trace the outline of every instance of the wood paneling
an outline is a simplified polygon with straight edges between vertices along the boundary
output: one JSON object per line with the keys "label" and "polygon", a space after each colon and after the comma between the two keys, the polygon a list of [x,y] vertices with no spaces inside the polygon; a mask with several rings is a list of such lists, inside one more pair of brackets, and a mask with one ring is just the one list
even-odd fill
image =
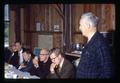
{"label": "wood paneling", "polygon": [[61,41],[62,37],[62,36],[58,34],[54,34],[53,39],[53,47],[58,47],[62,48],[62,39]]}
{"label": "wood paneling", "polygon": [[22,8],[20,8],[20,24],[21,36],[21,42],[24,42],[24,9]]}
{"label": "wood paneling", "polygon": [[[98,30],[103,32],[114,31],[115,29],[115,8],[114,4],[73,4],[72,7],[72,27],[74,31],[75,32],[79,32],[79,27],[78,23],[79,25],[79,20],[81,15],[86,12],[92,12],[97,15],[100,19],[99,25],[98,26]],[[75,42],[74,40],[79,39],[79,37],[75,35],[78,35],[76,34],[75,34],[72,36],[73,40],[73,42]],[[78,40],[77,41],[78,43]]]}
{"label": "wood paneling", "polygon": [[[62,47],[62,44],[61,44],[63,40],[62,39],[62,35],[63,37],[62,33],[58,34],[57,34],[53,32],[54,25],[59,25],[60,27],[60,31],[64,30],[63,29],[63,20],[62,18],[53,6],[53,4],[39,4],[41,5],[37,4],[32,4],[34,5],[29,5],[30,9],[29,13],[30,17],[30,29],[28,29],[32,32],[32,31],[36,31],[36,23],[39,22],[40,22],[41,27],[40,25],[42,31],[46,31],[47,32],[51,31],[54,33],[50,33],[53,34],[54,37],[53,38],[54,42],[53,43],[54,46],[52,47]],[[31,40],[31,47],[33,50],[35,46],[36,48],[38,45],[38,37],[36,37],[40,34],[36,32],[36,33],[31,33],[31,38],[30,36]]]}
{"label": "wood paneling", "polygon": [[[63,36],[64,26],[63,24],[64,20],[64,12],[63,10],[65,6],[64,5],[66,4],[28,4],[26,5],[22,5],[22,9],[23,8],[20,12],[21,12],[20,19],[20,26],[22,29],[20,29],[22,32],[21,31],[21,36],[23,43],[27,46],[25,47],[29,47],[33,49],[38,46],[38,35],[42,33],[36,32],[36,23],[39,22],[40,22],[41,26],[40,26],[42,31],[51,32],[48,34],[52,34],[53,36],[53,47],[63,47],[63,42],[64,34]],[[71,4],[71,11],[69,11],[69,12],[71,16],[71,26],[72,34],[70,39],[72,39],[70,42],[72,41],[73,43],[76,42],[82,42],[84,39],[80,33],[79,26],[79,20],[81,15],[86,12],[92,12],[96,14],[100,19],[100,21],[98,26],[98,30],[101,31],[106,31],[104,32],[110,31],[114,31],[115,29],[115,5],[113,4]],[[13,5],[11,10],[10,13],[10,19],[11,17],[10,24],[10,32],[14,30],[12,30],[15,26],[15,22],[16,16],[15,18],[16,12],[17,11],[13,11],[17,9],[17,5]],[[60,29],[61,33],[54,33],[53,30],[55,24],[56,26],[56,24],[60,26]],[[15,36],[14,34],[10,35],[10,41],[14,40]],[[25,32],[23,35],[23,29],[28,32]],[[66,30],[69,31],[70,33],[70,30]]]}
{"label": "wood paneling", "polygon": [[[30,29],[30,9],[29,5],[25,5],[24,10],[24,31],[29,31]],[[28,48],[31,48],[31,33],[28,33],[24,32],[24,46]]]}
{"label": "wood paneling", "polygon": [[83,14],[84,10],[84,5],[82,4],[75,4],[73,5],[72,6],[72,27],[74,32],[75,30],[75,32],[79,31],[79,20],[81,15]]}
{"label": "wood paneling", "polygon": [[10,22],[9,35],[9,45],[13,42],[15,41],[15,11],[11,10],[10,13]]}

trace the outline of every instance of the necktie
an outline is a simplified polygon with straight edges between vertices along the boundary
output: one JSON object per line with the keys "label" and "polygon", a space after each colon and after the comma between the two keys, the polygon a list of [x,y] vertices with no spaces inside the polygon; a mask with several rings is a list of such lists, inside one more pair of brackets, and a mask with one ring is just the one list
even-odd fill
{"label": "necktie", "polygon": [[59,68],[60,68],[59,65],[56,65],[55,69],[54,69],[56,74],[58,77],[59,78],[60,78],[60,74],[59,71],[60,73]]}

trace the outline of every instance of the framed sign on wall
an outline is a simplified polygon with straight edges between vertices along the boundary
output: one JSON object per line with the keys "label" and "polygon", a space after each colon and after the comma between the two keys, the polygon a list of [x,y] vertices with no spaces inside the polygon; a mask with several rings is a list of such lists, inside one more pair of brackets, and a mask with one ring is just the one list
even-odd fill
{"label": "framed sign on wall", "polygon": [[53,47],[53,35],[38,35],[38,46],[40,49],[43,48],[52,49]]}

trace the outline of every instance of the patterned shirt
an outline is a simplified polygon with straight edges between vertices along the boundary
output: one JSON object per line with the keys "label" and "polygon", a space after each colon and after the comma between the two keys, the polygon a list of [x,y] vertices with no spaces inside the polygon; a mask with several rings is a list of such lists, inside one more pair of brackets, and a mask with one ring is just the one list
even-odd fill
{"label": "patterned shirt", "polygon": [[113,73],[113,68],[112,70],[113,64],[112,66],[112,61],[108,45],[107,45],[108,43],[107,42],[102,35],[103,34],[101,34],[98,32],[96,32],[88,43],[87,43],[82,51],[82,53],[79,65],[78,66],[76,74],[76,78],[89,78],[87,79],[92,78],[111,78]]}

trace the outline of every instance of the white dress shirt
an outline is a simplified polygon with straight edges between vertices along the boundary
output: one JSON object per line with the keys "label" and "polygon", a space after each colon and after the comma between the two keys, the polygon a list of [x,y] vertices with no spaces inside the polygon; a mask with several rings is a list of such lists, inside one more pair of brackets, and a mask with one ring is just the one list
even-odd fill
{"label": "white dress shirt", "polygon": [[19,64],[23,63],[23,55],[22,54],[23,50],[22,48],[19,52]]}
{"label": "white dress shirt", "polygon": [[64,59],[64,58],[63,58],[59,66],[59,70],[60,72],[63,65]]}

